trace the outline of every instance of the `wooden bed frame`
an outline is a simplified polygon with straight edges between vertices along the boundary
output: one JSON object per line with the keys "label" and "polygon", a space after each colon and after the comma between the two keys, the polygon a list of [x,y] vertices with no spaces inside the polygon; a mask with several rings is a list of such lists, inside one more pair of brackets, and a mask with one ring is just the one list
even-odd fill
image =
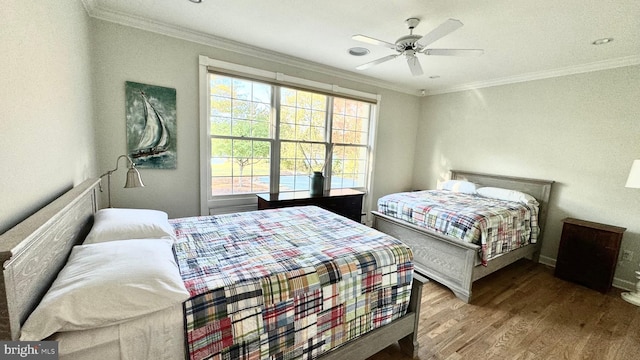
{"label": "wooden bed frame", "polygon": [[484,186],[490,186],[517,190],[531,195],[540,203],[538,220],[540,231],[536,244],[531,244],[490,260],[487,266],[481,266],[479,254],[480,246],[468,243],[452,237],[441,234],[383,214],[373,210],[373,227],[399,239],[411,247],[414,253],[414,263],[416,271],[446,286],[453,291],[456,296],[467,303],[471,300],[473,282],[522,258],[527,258],[537,262],[542,244],[544,228],[548,210],[552,181],[486,174],[451,170],[451,180],[466,180]]}
{"label": "wooden bed frame", "polygon": [[[0,236],[0,260],[3,266],[0,282],[0,340],[19,340],[21,326],[42,298],[64,265],[73,246],[82,242],[93,223],[93,216],[98,208],[98,179],[90,179],[75,187],[24,221]],[[414,273],[414,278],[408,312],[405,316],[370,332],[320,357],[324,359],[364,359],[397,342],[406,353],[415,358],[418,352],[417,332],[422,291],[422,285],[428,280]]]}

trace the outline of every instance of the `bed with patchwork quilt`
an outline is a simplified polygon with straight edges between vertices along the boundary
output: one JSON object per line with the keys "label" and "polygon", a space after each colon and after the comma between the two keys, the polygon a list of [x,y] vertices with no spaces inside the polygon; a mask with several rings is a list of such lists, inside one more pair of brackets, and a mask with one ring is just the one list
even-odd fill
{"label": "bed with patchwork quilt", "polygon": [[444,190],[426,190],[391,194],[378,199],[378,212],[385,214],[460,240],[480,246],[479,259],[483,265],[487,266],[488,260],[526,245],[536,243],[539,231],[537,218],[538,214],[538,205],[515,202]]}
{"label": "bed with patchwork quilt", "polygon": [[397,342],[407,354],[416,358],[418,349],[417,334],[422,284],[428,280],[413,272],[412,252],[401,242],[385,234],[319,208],[291,208],[235,214],[169,220],[167,212],[151,209],[98,208],[99,179],[90,179],[75,187],[0,236],[0,256],[3,267],[0,291],[0,340],[51,341],[58,343],[56,354],[61,360],[98,359],[174,360],[179,359],[364,359]]}
{"label": "bed with patchwork quilt", "polygon": [[[405,244],[385,234],[317,207],[308,206],[214,216],[185,218],[170,221],[177,233],[175,248],[177,262],[190,298],[184,303],[186,347],[190,359],[311,359],[348,343],[375,329],[383,328],[406,315],[410,304],[413,273],[412,252]],[[416,342],[413,334],[409,342]]]}
{"label": "bed with patchwork quilt", "polygon": [[449,183],[456,188],[390,194],[379,199],[377,211],[372,211],[373,227],[400,240],[409,246],[414,254],[414,267],[417,272],[450,288],[459,299],[470,303],[473,282],[522,258],[538,260],[553,181],[451,170]]}

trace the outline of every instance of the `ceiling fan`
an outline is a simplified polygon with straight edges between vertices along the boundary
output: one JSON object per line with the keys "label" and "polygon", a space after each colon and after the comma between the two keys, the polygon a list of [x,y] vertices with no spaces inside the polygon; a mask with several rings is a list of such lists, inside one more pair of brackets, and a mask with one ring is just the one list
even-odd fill
{"label": "ceiling fan", "polygon": [[396,51],[396,54],[386,56],[370,62],[360,65],[355,69],[363,70],[393,59],[401,55],[405,55],[409,67],[412,74],[415,76],[423,75],[423,71],[417,56],[418,53],[429,55],[460,56],[481,56],[485,51],[481,49],[433,49],[427,48],[428,45],[458,29],[463,26],[463,23],[455,19],[449,19],[430,32],[423,36],[413,34],[413,30],[421,21],[417,18],[410,18],[405,21],[410,31],[409,35],[402,36],[393,43],[380,40],[360,34],[352,36],[352,39],[370,44],[384,46]]}

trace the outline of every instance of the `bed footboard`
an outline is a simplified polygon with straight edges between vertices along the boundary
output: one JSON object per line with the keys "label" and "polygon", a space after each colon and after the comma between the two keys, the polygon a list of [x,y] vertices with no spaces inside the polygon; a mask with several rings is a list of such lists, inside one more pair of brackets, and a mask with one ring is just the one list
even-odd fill
{"label": "bed footboard", "polygon": [[417,339],[420,309],[422,294],[422,286],[429,280],[414,272],[410,302],[406,315],[401,318],[396,320],[391,323],[376,329],[346,344],[319,357],[319,359],[326,360],[357,359],[365,359],[377,353],[387,347],[397,342],[404,353],[413,358],[417,358],[419,346]]}
{"label": "bed footboard", "polygon": [[502,255],[490,260],[486,266],[480,265],[478,253],[479,249],[478,245],[463,243],[455,239],[433,233],[409,223],[387,216],[378,212],[373,211],[374,219],[373,227],[376,229],[399,239],[412,248],[414,255],[414,265],[417,272],[448,287],[460,299],[467,303],[471,301],[472,289],[472,283],[477,280],[507,266],[520,259],[526,258],[537,262],[537,256],[541,244],[531,244]]}
{"label": "bed footboard", "polygon": [[470,301],[473,278],[473,270],[476,263],[479,246],[453,240],[451,238],[432,233],[411,224],[394,219],[378,212],[372,211],[374,228],[399,239],[413,249],[414,257],[414,266],[417,272],[446,286],[453,291],[456,296],[467,303]]}

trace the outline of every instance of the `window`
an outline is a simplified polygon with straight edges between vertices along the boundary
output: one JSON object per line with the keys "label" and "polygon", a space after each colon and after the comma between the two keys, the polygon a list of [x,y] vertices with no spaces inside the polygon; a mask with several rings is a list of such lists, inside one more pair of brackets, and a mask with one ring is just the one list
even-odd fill
{"label": "window", "polygon": [[309,190],[309,174],[313,171],[324,171],[325,163],[327,156],[327,132],[328,96],[286,88],[280,88],[279,125],[280,152],[279,161],[279,192]]}
{"label": "window", "polygon": [[[281,85],[270,79],[263,81],[266,71],[252,69],[259,73],[254,80],[245,75],[241,77],[210,70],[207,66],[201,66],[201,84],[202,98],[207,100],[202,106],[203,121],[201,129],[206,135],[202,148],[202,164],[208,167],[203,174],[203,213],[211,212],[211,208],[243,206],[256,203],[255,193],[305,191],[310,189],[310,176],[313,171],[322,171],[325,177],[325,189],[353,188],[367,190],[369,178],[372,137],[372,127],[376,106],[371,94],[367,94],[372,100],[357,100],[356,97],[330,95],[336,87],[320,90],[314,90],[325,84],[313,83],[311,87]],[[295,83],[294,78],[288,78],[287,84]],[[251,69],[238,65],[230,64],[236,68]],[[209,62],[223,63],[206,58]]]}
{"label": "window", "polygon": [[346,99],[334,98],[332,122],[332,141],[333,145],[332,174],[332,188],[362,187],[366,180],[368,160],[367,158],[369,141],[369,132],[371,109],[369,104]]}
{"label": "window", "polygon": [[211,145],[211,195],[264,192],[269,191],[270,175],[270,162],[272,131],[272,120],[271,107],[272,89],[270,85],[250,81],[211,74],[210,79],[210,123]]}

